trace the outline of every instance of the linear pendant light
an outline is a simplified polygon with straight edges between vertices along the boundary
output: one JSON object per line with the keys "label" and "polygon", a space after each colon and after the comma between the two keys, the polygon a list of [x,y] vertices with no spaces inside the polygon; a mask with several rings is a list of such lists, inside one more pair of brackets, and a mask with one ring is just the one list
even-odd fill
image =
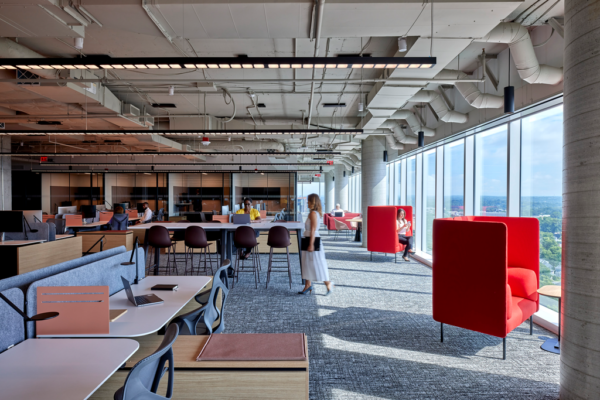
{"label": "linear pendant light", "polygon": [[282,57],[230,57],[208,58],[181,57],[169,58],[122,58],[100,57],[87,57],[81,58],[12,58],[0,59],[0,69],[12,69],[31,70],[48,69],[67,70],[71,69],[80,70],[106,70],[110,69],[125,70],[138,70],[159,69],[164,70],[179,69],[225,69],[229,70],[242,69],[317,69],[381,69],[385,68],[398,69],[431,68],[436,65],[436,57],[300,57],[296,58]]}
{"label": "linear pendant light", "polygon": [[122,135],[127,136],[148,135],[189,137],[190,136],[212,136],[216,137],[221,136],[227,137],[228,136],[259,135],[266,135],[270,136],[279,135],[290,135],[299,134],[304,135],[308,134],[313,135],[358,135],[363,133],[363,129],[327,130],[149,130],[144,130],[0,130],[0,136],[45,136],[64,135],[68,136],[87,135]]}

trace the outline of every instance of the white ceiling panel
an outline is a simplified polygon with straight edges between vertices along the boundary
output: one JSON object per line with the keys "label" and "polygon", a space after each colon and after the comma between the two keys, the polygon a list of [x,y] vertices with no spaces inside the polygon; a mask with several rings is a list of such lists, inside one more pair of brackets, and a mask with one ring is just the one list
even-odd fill
{"label": "white ceiling panel", "polygon": [[78,32],[70,28],[68,24],[75,24],[71,17],[49,3],[45,2],[42,7],[37,4],[33,4],[29,3],[24,5],[6,4],[0,5],[0,37],[82,37]]}

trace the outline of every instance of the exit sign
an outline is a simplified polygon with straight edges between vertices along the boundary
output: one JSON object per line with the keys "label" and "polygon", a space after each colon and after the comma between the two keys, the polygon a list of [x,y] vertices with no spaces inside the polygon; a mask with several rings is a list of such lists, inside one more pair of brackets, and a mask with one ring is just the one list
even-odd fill
{"label": "exit sign", "polygon": [[333,165],[333,160],[329,160],[327,161],[326,161],[328,165]]}
{"label": "exit sign", "polygon": [[321,177],[321,174],[315,174],[315,177]]}
{"label": "exit sign", "polygon": [[46,156],[41,156],[40,159],[40,163],[44,162],[48,162],[48,157]]}

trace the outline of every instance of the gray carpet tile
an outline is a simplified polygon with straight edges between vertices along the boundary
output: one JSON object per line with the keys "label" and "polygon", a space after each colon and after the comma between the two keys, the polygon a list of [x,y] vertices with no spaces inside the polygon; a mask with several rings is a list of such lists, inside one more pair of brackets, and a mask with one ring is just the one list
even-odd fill
{"label": "gray carpet tile", "polygon": [[302,296],[295,293],[302,288],[297,254],[292,256],[293,285],[290,290],[286,273],[273,274],[269,288],[265,290],[267,255],[262,255],[261,282],[256,290],[252,274],[244,274],[231,292],[225,312],[226,333],[304,332],[308,335],[310,366],[310,399],[558,399],[559,383],[559,356],[541,350],[540,345],[553,334],[534,324],[534,336],[529,336],[529,323],[525,322],[507,337],[507,360],[502,360],[502,339],[446,325],[444,343],[440,343],[440,325],[432,319],[431,290],[431,269],[415,261],[395,263],[392,255],[375,254],[371,263],[369,253],[357,243],[348,240],[333,242],[333,237],[323,236],[331,277],[335,284],[333,295],[325,297],[326,289],[322,283],[316,283],[314,294]]}

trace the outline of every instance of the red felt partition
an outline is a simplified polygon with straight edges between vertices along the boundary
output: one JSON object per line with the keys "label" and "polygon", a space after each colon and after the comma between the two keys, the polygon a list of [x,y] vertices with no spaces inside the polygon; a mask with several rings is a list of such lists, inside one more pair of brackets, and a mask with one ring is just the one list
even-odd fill
{"label": "red felt partition", "polygon": [[[436,321],[503,338],[539,309],[539,299],[535,291],[539,286],[539,221],[533,218],[483,217],[471,216],[433,220],[433,317]],[[461,251],[468,247],[468,254]]]}
{"label": "red felt partition", "polygon": [[399,243],[396,224],[397,211],[400,207],[405,210],[407,220],[411,222],[411,229],[408,233],[408,236],[412,235],[412,230],[414,227],[412,206],[369,206],[367,217],[367,250],[373,252],[390,253],[394,254],[403,251],[405,246]]}

